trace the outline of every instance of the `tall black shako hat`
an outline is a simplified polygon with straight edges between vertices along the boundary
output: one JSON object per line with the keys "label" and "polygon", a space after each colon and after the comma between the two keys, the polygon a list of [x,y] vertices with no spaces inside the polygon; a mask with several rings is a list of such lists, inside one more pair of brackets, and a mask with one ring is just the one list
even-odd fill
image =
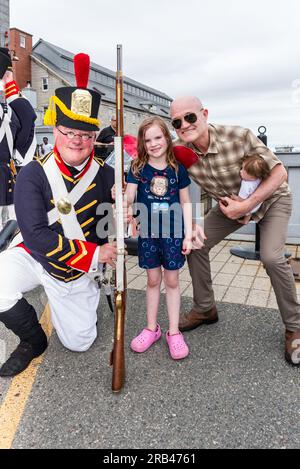
{"label": "tall black shako hat", "polygon": [[7,48],[1,47],[0,48],[0,79],[2,79],[4,75],[7,70],[11,70],[12,72],[12,63],[9,51]]}
{"label": "tall black shako hat", "polygon": [[60,125],[74,129],[88,131],[97,131],[100,127],[100,122],[98,119],[98,113],[101,99],[101,95],[97,92],[93,90],[87,89],[90,67],[90,57],[86,54],[81,53],[74,56],[74,67],[77,87],[62,87],[55,90],[55,96],[50,97],[49,107],[45,114],[44,121],[44,125],[49,126],[55,126]]}

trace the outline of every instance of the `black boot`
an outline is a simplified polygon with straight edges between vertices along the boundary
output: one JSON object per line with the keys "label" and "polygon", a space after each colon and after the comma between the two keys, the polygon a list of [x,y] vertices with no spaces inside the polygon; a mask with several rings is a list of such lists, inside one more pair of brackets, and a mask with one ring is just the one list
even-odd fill
{"label": "black boot", "polygon": [[14,332],[20,339],[20,343],[16,349],[0,369],[0,377],[11,377],[16,375],[25,370],[32,360],[42,354],[48,346],[47,337],[37,319],[36,313],[33,307],[23,298],[12,308],[4,313],[0,313],[0,321],[3,322],[6,327]]}

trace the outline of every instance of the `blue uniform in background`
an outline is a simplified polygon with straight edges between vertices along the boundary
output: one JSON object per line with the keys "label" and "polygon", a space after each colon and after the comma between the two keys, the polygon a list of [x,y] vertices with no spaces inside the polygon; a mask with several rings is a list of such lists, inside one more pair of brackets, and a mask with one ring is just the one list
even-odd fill
{"label": "blue uniform in background", "polygon": [[31,105],[28,100],[18,95],[10,100],[8,105],[3,103],[0,106],[0,231],[8,218],[15,218],[13,205],[14,201],[14,188],[16,177],[15,162],[21,166],[26,159],[30,160],[34,157],[35,144],[34,123],[36,119],[36,115]]}
{"label": "blue uniform in background", "polygon": [[[0,134],[2,137],[0,143],[0,206],[12,205],[13,201],[14,179],[10,167],[10,161],[17,151],[19,159],[21,156],[21,162],[26,156],[27,152],[30,148],[34,138],[34,124],[36,117],[36,115],[28,100],[24,98],[17,98],[9,104],[1,104],[0,109]],[[4,131],[4,119],[9,119],[10,121],[9,125],[13,141],[13,155],[11,153],[8,142],[8,137]]]}

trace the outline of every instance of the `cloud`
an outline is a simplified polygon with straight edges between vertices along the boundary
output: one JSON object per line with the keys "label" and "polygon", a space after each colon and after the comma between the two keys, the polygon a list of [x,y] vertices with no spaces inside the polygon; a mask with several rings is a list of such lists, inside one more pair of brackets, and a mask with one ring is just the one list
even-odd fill
{"label": "cloud", "polygon": [[84,6],[80,0],[65,0],[61,2],[43,2],[43,8],[38,0],[19,1],[11,0],[11,24],[33,34],[36,41],[39,37],[74,52],[84,51],[90,54],[93,61],[113,70],[116,68],[116,43],[122,43],[124,54],[124,73],[131,78],[158,89],[172,97],[189,94],[198,95],[208,104],[214,116],[226,122],[257,126],[256,121],[268,123],[273,141],[293,142],[299,139],[300,92],[295,85],[300,78],[299,20],[300,6],[298,0],[275,0],[271,2],[256,0],[245,2],[238,0],[185,0],[153,0],[147,3],[136,0],[116,0],[110,3],[103,0],[86,0]]}

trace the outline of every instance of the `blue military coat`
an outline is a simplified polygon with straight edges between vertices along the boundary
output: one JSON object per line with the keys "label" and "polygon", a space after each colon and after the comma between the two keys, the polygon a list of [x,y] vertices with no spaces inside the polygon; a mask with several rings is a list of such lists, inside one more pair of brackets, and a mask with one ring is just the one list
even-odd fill
{"label": "blue military coat", "polygon": [[[4,119],[9,106],[11,110],[10,124],[9,124],[13,140],[13,151],[17,150],[23,158],[24,158],[34,139],[34,124],[36,117],[36,115],[31,105],[27,99],[19,97],[12,101],[7,105],[2,103],[0,111],[0,136],[1,134],[1,129],[4,124]],[[0,206],[12,205],[13,201],[13,197],[15,178],[11,170],[10,163],[12,156],[10,151],[6,134],[4,134],[2,139],[0,142]]]}

